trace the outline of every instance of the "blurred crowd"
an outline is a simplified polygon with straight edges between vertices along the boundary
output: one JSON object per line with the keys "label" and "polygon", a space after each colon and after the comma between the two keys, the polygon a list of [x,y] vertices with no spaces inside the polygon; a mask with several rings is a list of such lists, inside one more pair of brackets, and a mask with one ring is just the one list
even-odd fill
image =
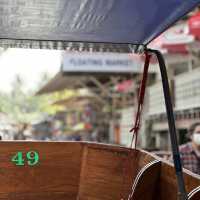
{"label": "blurred crowd", "polygon": [[32,141],[33,140],[54,141],[90,141],[103,142],[107,142],[108,140],[107,136],[106,131],[103,127],[99,128],[95,128],[91,127],[87,129],[80,129],[80,128],[76,130],[66,131],[65,129],[59,121],[47,120],[42,122],[34,124],[20,123],[22,124],[10,124],[6,126],[2,127],[0,127],[0,139],[3,140],[28,140]]}

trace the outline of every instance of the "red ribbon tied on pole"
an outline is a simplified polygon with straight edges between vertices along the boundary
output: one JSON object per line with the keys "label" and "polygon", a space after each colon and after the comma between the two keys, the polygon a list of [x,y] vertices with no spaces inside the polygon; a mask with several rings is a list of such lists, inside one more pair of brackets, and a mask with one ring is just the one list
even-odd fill
{"label": "red ribbon tied on pole", "polygon": [[133,135],[131,143],[131,148],[133,145],[134,135],[135,137],[135,148],[136,148],[138,136],[138,132],[140,128],[140,123],[141,119],[142,109],[143,108],[145,92],[147,80],[148,75],[148,71],[151,58],[151,54],[149,54],[146,50],[145,55],[145,60],[143,73],[141,82],[140,87],[139,93],[138,104],[136,116],[134,125],[132,129],[129,131],[134,134]]}

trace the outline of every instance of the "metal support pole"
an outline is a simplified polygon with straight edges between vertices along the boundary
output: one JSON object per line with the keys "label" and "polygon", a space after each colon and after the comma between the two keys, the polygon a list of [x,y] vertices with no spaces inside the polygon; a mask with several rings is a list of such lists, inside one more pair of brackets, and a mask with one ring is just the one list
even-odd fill
{"label": "metal support pole", "polygon": [[162,80],[163,89],[165,101],[166,108],[168,120],[169,131],[171,140],[171,144],[175,169],[177,179],[178,189],[178,199],[181,200],[188,200],[188,197],[186,191],[184,182],[182,166],[180,156],[178,145],[176,132],[175,121],[173,112],[173,108],[171,99],[169,85],[166,67],[165,62],[163,56],[160,51],[148,49],[148,52],[154,53],[157,57],[159,64]]}

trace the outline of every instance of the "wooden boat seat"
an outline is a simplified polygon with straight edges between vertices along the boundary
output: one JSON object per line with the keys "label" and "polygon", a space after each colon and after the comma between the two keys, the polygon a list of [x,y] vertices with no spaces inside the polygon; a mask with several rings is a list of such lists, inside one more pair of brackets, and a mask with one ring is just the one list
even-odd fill
{"label": "wooden boat seat", "polygon": [[[127,199],[132,190],[133,181],[135,181],[134,191],[135,199],[141,200],[145,199],[144,190],[149,193],[150,197],[155,195],[153,192],[156,188],[156,194],[155,200],[166,200],[166,193],[171,192],[170,196],[170,200],[176,200],[176,181],[173,167],[166,163],[156,161],[159,160],[152,155],[142,151],[124,148],[116,146],[97,144],[93,144],[77,142],[7,142],[1,141],[0,146],[0,200],[42,200],[46,199],[51,200],[116,200]],[[185,177],[187,190],[189,192],[200,185],[200,181],[197,177],[191,176],[186,173]],[[39,156],[39,162],[35,165],[31,166],[28,160],[27,153],[31,151],[37,152]],[[19,151],[23,157],[23,165],[16,165],[14,157]],[[152,174],[151,179],[147,178]]]}

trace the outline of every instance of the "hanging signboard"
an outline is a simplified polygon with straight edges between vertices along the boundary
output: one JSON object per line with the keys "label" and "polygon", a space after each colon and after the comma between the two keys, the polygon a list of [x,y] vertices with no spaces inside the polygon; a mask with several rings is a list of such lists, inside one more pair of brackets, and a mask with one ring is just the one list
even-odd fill
{"label": "hanging signboard", "polygon": [[[143,65],[144,61],[137,56],[134,56],[133,54],[101,53],[64,53],[63,55],[62,72],[67,73],[141,73],[143,69]],[[156,67],[150,67],[150,72],[155,72],[158,70],[154,68]]]}
{"label": "hanging signboard", "polygon": [[199,41],[200,37],[200,12],[197,13],[189,19],[189,22],[188,20],[190,34],[191,34],[196,37]]}

